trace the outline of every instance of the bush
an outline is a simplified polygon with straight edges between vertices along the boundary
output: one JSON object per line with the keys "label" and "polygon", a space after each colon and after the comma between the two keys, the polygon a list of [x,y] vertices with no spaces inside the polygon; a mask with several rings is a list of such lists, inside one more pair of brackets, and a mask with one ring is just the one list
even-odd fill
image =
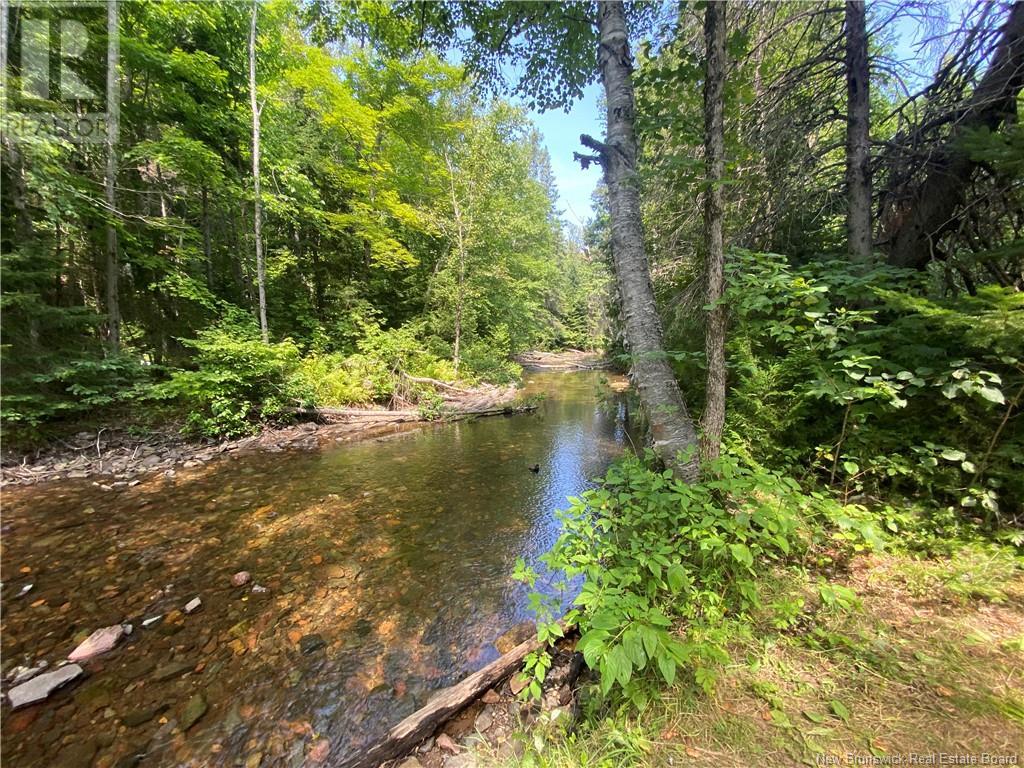
{"label": "bush", "polygon": [[[806,521],[835,511],[835,504],[822,497],[804,495],[795,481],[764,469],[742,465],[734,456],[726,455],[706,468],[713,480],[688,486],[665,472],[654,471],[638,458],[630,458],[609,469],[600,487],[570,500],[571,508],[561,515],[564,529],[553,549],[540,559],[552,574],[564,574],[565,578],[552,586],[563,593],[575,581],[581,589],[565,619],[578,625],[582,636],[577,646],[590,667],[598,671],[603,695],[615,690],[639,705],[647,699],[655,676],[671,684],[679,667],[693,668],[697,683],[710,690],[719,665],[728,659],[725,648],[731,633],[744,630],[753,609],[760,605],[758,579],[764,570],[799,554],[812,541]],[[540,619],[541,640],[561,632],[552,620],[563,608],[559,598],[536,590],[539,574],[520,560],[515,576],[532,587],[531,606]],[[546,668],[543,654],[534,654],[527,662],[537,679],[531,685],[536,694]]]}
{"label": "bush", "polygon": [[158,396],[182,398],[191,409],[186,421],[186,429],[195,434],[210,437],[234,437],[255,432],[254,420],[274,417],[296,400],[296,393],[289,391],[290,376],[300,363],[299,348],[290,340],[264,345],[253,323],[230,318],[199,333],[196,338],[182,342],[195,350],[195,370],[175,371],[170,381],[159,389]]}

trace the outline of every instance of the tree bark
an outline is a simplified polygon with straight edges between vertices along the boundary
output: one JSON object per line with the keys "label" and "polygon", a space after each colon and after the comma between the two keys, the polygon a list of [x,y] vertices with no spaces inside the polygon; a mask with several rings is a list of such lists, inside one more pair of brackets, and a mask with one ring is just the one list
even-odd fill
{"label": "tree bark", "polygon": [[253,0],[249,46],[249,78],[253,141],[252,152],[252,164],[254,191],[254,232],[258,295],[258,311],[261,335],[264,344],[269,342],[266,305],[265,270],[262,239],[262,216],[260,170],[260,108],[257,100],[256,77],[256,44],[258,0]]}
{"label": "tree bark", "polygon": [[[118,109],[107,115],[106,132],[106,148],[105,195],[109,218],[106,228],[106,278],[107,342],[111,352],[117,354],[120,350],[119,270],[117,229],[113,219],[116,214],[116,184],[118,164],[116,146],[119,135]],[[119,77],[118,67],[119,49],[119,33],[118,8],[116,0],[108,0],[107,12],[108,41],[106,74],[108,97],[108,103],[118,103]]]}
{"label": "tree bark", "polygon": [[724,174],[724,86],[726,63],[726,10],[724,0],[711,0],[705,10],[706,69],[704,91],[705,150],[707,190],[705,197],[705,231],[707,254],[707,303],[710,307],[706,329],[706,402],[701,422],[701,453],[704,461],[718,459],[725,416],[726,376],[725,359],[726,311],[722,301],[724,286],[723,201],[722,181]]}
{"label": "tree bark", "polygon": [[924,180],[911,195],[908,202],[889,210],[888,262],[895,266],[922,269],[932,260],[938,239],[956,226],[966,191],[977,164],[959,144],[967,131],[982,128],[995,131],[1008,116],[1015,114],[1016,100],[1024,84],[1024,2],[1013,3],[990,65],[971,97],[945,145],[937,151]]}
{"label": "tree bark", "polygon": [[847,91],[846,164],[846,182],[848,199],[847,220],[848,250],[851,260],[856,263],[867,264],[872,260],[872,241],[871,208],[872,199],[870,157],[870,85],[865,3],[861,0],[848,0],[845,4],[845,68]]}
{"label": "tree bark", "polygon": [[603,169],[608,190],[614,267],[622,306],[626,339],[641,403],[649,421],[655,451],[669,469],[685,482],[694,482],[700,477],[696,430],[664,351],[662,325],[657,310],[644,243],[636,162],[637,150],[634,128],[634,90],[632,80],[632,64],[623,3],[619,0],[603,0],[598,3],[599,65],[607,101],[607,135],[605,145],[586,136],[580,137],[584,144],[596,151]]}

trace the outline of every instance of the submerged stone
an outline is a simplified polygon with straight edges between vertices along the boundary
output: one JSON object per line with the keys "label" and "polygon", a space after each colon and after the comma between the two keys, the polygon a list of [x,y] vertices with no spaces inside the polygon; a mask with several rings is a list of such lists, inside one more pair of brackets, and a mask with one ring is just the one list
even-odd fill
{"label": "submerged stone", "polygon": [[307,655],[324,648],[327,644],[323,637],[317,634],[311,634],[300,637],[299,644],[302,653]]}
{"label": "submerged stone", "polygon": [[124,635],[124,627],[120,625],[113,625],[95,631],[83,642],[74,649],[67,657],[72,662],[86,661],[111,650]]}
{"label": "submerged stone", "polygon": [[83,668],[76,664],[69,664],[49,673],[39,675],[17,687],[12,688],[8,693],[8,697],[14,709],[44,700],[50,696],[54,691],[81,676],[84,672]]}
{"label": "submerged stone", "polygon": [[204,715],[207,710],[207,703],[202,693],[197,693],[190,698],[183,709],[179,723],[182,731],[186,731],[200,719]]}

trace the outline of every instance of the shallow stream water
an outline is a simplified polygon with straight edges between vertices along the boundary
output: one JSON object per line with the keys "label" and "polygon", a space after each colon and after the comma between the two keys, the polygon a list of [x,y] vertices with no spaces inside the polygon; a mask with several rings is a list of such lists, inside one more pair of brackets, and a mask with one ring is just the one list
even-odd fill
{"label": "shallow stream water", "polygon": [[[104,491],[85,479],[6,490],[3,499],[3,669],[44,659],[54,666],[94,629],[129,621],[135,630],[111,652],[85,664],[87,676],[42,703],[14,712],[4,703],[2,745],[5,765],[30,766],[303,766],[314,739],[330,741],[328,765],[340,760],[425,703],[432,691],[451,684],[499,656],[493,641],[526,617],[524,589],[509,578],[517,556],[534,557],[551,545],[559,529],[554,513],[629,446],[625,402],[600,394],[600,373],[540,373],[527,375],[526,392],[548,394],[537,413],[460,422],[310,452],[254,453],[147,480],[135,487]],[[253,580],[243,587],[231,586],[232,573],[250,571]],[[202,599],[200,611],[186,615],[182,609],[194,596]],[[182,719],[202,709],[193,726],[182,732]],[[148,629],[141,621],[164,617]]]}

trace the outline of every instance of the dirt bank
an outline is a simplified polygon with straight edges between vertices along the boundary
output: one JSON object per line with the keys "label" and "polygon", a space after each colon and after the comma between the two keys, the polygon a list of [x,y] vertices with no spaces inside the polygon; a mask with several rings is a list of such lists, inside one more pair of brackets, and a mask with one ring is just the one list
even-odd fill
{"label": "dirt bank", "polygon": [[93,478],[99,484],[113,488],[137,484],[143,475],[159,472],[173,474],[180,468],[193,468],[224,455],[250,451],[278,452],[288,449],[313,450],[330,443],[378,437],[415,428],[430,423],[529,410],[535,406],[516,404],[518,388],[487,385],[470,389],[441,389],[442,403],[429,414],[419,410],[353,409],[295,409],[294,415],[301,423],[284,426],[265,426],[258,434],[234,440],[189,440],[173,427],[141,434],[118,427],[103,428],[95,432],[81,432],[68,440],[58,440],[35,452],[3,456],[1,485],[28,485],[48,480]]}

